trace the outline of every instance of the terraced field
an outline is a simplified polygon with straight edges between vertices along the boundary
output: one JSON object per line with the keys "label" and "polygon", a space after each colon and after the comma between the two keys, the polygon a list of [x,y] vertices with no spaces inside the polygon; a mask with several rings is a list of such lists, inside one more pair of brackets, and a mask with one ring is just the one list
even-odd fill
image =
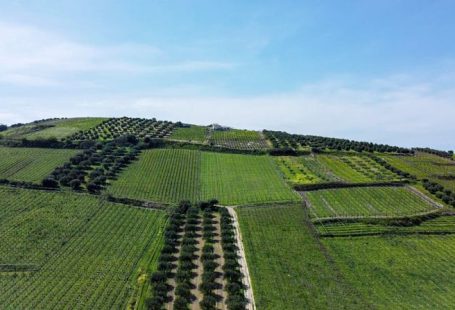
{"label": "terraced field", "polygon": [[346,182],[353,183],[383,182],[395,181],[400,179],[399,176],[388,170],[370,158],[366,156],[344,155],[346,156],[323,155],[319,155],[318,160],[322,163],[335,175]]}
{"label": "terraced field", "polygon": [[455,289],[453,260],[455,256],[455,235],[445,236],[419,236],[336,238],[324,238],[322,241],[346,279],[358,292],[360,298],[366,301],[370,308],[385,309],[451,309],[455,303],[455,295],[447,293]]}
{"label": "terraced field", "polygon": [[18,181],[25,181],[39,183],[54,170],[54,168],[63,164],[69,160],[69,159],[80,151],[75,150],[55,149],[27,148],[16,148],[0,147],[0,178]]}
{"label": "terraced field", "polygon": [[206,137],[208,132],[208,127],[198,126],[193,125],[190,127],[178,128],[173,131],[170,137],[170,139],[185,141],[202,143],[206,141]]}
{"label": "terraced field", "polygon": [[272,207],[259,207],[237,208],[241,231],[254,292],[257,309],[354,309],[367,307],[368,304],[364,302],[336,270],[321,250],[320,246],[305,224],[305,216],[302,206],[276,206]]}
{"label": "terraced field", "polygon": [[201,152],[189,150],[160,149],[158,150],[147,150],[142,152],[139,159],[129,166],[108,188],[108,192],[114,196],[131,198],[150,201],[168,203],[176,203],[185,200],[198,201],[200,194],[200,180]]}
{"label": "terraced field", "polygon": [[331,218],[362,217],[387,217],[412,215],[437,209],[426,200],[405,187],[363,187],[357,188],[329,189],[307,192],[304,195],[309,206],[311,217],[316,220]]}
{"label": "terraced field", "polygon": [[422,152],[417,152],[415,156],[404,156],[384,155],[381,157],[396,168],[409,173],[421,179],[426,178],[442,185],[446,188],[455,191],[455,161],[435,155]]}
{"label": "terraced field", "polygon": [[234,149],[251,150],[262,150],[270,147],[267,142],[260,132],[248,130],[240,130],[232,129],[230,130],[225,130],[221,131],[217,130],[210,132],[210,144]]}
{"label": "terraced field", "polygon": [[253,204],[281,201],[299,201],[300,197],[289,188],[281,178],[270,157],[203,152],[190,150],[159,149],[144,151],[139,160],[135,162],[126,170],[108,188],[108,192],[114,196],[125,197],[159,202],[174,203],[183,200],[189,200],[194,201],[211,199],[216,197],[222,204],[230,205],[243,204]]}
{"label": "terraced field", "polygon": [[331,237],[335,236],[339,237],[343,236],[347,237],[354,236],[375,235],[384,234],[394,234],[398,235],[409,234],[455,234],[455,216],[443,216],[428,220],[420,224],[412,226],[405,226],[385,225],[359,222],[355,223],[346,223],[341,221],[334,223],[317,223],[315,226],[322,237],[327,236]]}
{"label": "terraced field", "polygon": [[[92,196],[66,193],[51,193],[23,190],[2,189],[2,222],[0,238],[2,247],[2,263],[15,266],[19,264],[34,267],[26,270],[13,271],[11,266],[6,270],[0,270],[0,304],[9,309],[69,308],[74,309],[84,308],[99,309],[124,308],[132,295],[140,267],[145,267],[160,250],[162,242],[161,231],[165,223],[165,213],[138,209],[103,202]],[[19,234],[13,233],[19,223],[21,224]]]}
{"label": "terraced field", "polygon": [[52,120],[36,123],[32,123],[19,127],[10,129],[3,133],[2,133],[5,137],[15,139],[21,139],[25,138],[30,140],[41,139],[49,139],[51,138],[62,139],[82,130],[87,130],[100,124],[106,118],[71,118],[67,119]]}

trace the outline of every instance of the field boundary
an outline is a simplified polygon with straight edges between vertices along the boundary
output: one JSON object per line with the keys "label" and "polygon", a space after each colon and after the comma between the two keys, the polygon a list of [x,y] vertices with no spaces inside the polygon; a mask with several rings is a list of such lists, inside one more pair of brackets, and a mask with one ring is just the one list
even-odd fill
{"label": "field boundary", "polygon": [[406,180],[401,181],[383,182],[354,183],[338,182],[321,183],[315,184],[304,184],[306,185],[298,184],[293,185],[294,190],[299,192],[312,191],[330,189],[344,188],[367,187],[399,187],[406,186],[410,182]]}
{"label": "field boundary", "polygon": [[234,219],[234,225],[237,242],[239,248],[240,260],[241,268],[244,275],[244,283],[246,288],[245,295],[249,302],[246,306],[246,309],[251,310],[256,310],[256,305],[253,292],[252,285],[251,277],[250,276],[246,258],[240,230],[238,218],[236,213],[233,207],[226,206],[226,208]]}

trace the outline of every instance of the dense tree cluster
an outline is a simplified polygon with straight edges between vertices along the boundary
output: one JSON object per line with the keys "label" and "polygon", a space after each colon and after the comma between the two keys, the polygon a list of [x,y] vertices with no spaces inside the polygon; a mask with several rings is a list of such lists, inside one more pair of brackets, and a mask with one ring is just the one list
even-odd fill
{"label": "dense tree cluster", "polygon": [[132,135],[141,140],[148,138],[164,138],[170,135],[170,134],[176,125],[174,123],[166,121],[157,121],[154,117],[153,119],[135,118],[121,117],[123,118],[112,118],[104,121],[98,125],[88,130],[79,132],[72,135],[66,140],[73,141],[96,140],[109,141],[125,135]]}
{"label": "dense tree cluster", "polygon": [[446,203],[454,207],[455,207],[455,193],[448,189],[443,189],[445,188],[441,185],[434,182],[429,181],[428,179],[423,179],[423,184],[424,188],[437,197]]}
{"label": "dense tree cluster", "polygon": [[248,301],[245,296],[243,280],[243,276],[239,262],[240,258],[238,252],[239,249],[237,245],[235,231],[233,224],[233,219],[226,208],[220,208],[221,220],[221,240],[224,256],[224,262],[223,269],[224,277],[227,283],[225,290],[227,291],[228,295],[226,302],[229,310],[240,310],[245,309]]}
{"label": "dense tree cluster", "polygon": [[344,139],[332,138],[316,136],[289,134],[285,132],[277,131],[271,131],[263,130],[264,134],[272,143],[274,149],[290,149],[297,150],[301,147],[310,147],[315,152],[326,149],[336,150],[364,152],[390,152],[408,154],[413,152],[412,150],[395,146],[365,142],[361,142]]}
{"label": "dense tree cluster", "polygon": [[0,132],[5,131],[8,129],[8,126],[4,124],[0,124]]}
{"label": "dense tree cluster", "polygon": [[377,157],[378,156],[371,155],[371,158],[375,161],[383,166],[387,169],[395,173],[404,178],[412,179],[416,179],[416,177],[395,167],[391,165],[386,161],[381,158]]}
{"label": "dense tree cluster", "polygon": [[70,187],[75,190],[84,188],[93,193],[97,193],[105,187],[108,179],[114,179],[119,172],[131,162],[136,159],[141,149],[141,147],[134,138],[121,137],[116,140],[106,143],[96,143],[91,145],[83,151],[70,159],[70,161],[62,166],[55,169],[49,177],[42,181],[42,185],[49,187],[57,187],[60,185]]}
{"label": "dense tree cluster", "polygon": [[413,150],[421,152],[423,152],[439,156],[441,157],[453,159],[453,151],[444,151],[428,148],[413,148]]}

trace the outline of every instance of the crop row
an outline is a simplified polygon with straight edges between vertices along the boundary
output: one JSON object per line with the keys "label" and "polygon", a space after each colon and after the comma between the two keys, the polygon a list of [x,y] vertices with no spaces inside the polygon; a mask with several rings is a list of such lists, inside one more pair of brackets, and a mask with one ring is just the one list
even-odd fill
{"label": "crop row", "polygon": [[269,148],[267,142],[263,136],[259,132],[246,130],[238,130],[230,129],[228,130],[212,130],[209,134],[209,143],[212,145],[225,147],[233,149],[246,150],[261,150]]}

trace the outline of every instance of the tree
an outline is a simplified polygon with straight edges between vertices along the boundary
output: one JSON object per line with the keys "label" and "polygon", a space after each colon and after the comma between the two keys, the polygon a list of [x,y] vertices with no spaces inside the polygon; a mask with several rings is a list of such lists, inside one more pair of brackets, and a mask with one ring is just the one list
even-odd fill
{"label": "tree", "polygon": [[42,181],[42,185],[45,187],[52,188],[57,188],[59,185],[57,181],[53,178],[49,177],[50,178],[47,178]]}
{"label": "tree", "polygon": [[0,124],[0,132],[4,131],[8,129],[8,126],[3,124]]}
{"label": "tree", "polygon": [[80,189],[81,183],[82,182],[78,179],[74,179],[69,182],[70,187],[74,190],[76,190]]}

